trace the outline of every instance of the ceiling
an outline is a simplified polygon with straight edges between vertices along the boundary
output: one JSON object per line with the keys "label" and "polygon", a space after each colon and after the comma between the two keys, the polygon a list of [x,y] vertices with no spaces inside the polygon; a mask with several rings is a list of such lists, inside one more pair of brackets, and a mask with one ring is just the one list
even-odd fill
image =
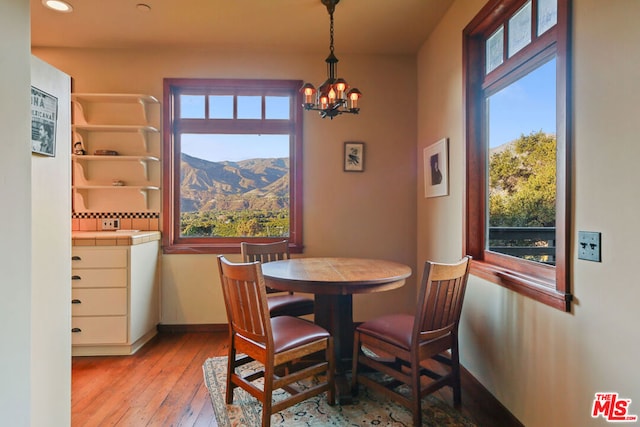
{"label": "ceiling", "polygon": [[[73,13],[59,13],[45,8],[39,0],[31,0],[32,47],[121,48],[207,48],[249,51],[328,52],[329,38],[329,15],[321,0],[68,0],[74,7]],[[416,52],[454,0],[342,0],[335,8],[335,53],[394,54],[412,54]],[[146,11],[139,4],[148,5],[150,9]]]}

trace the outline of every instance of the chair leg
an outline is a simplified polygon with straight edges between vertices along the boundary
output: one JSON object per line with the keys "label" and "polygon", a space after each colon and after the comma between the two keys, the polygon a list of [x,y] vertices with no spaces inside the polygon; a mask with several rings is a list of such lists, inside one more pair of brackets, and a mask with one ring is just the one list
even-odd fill
{"label": "chair leg", "polygon": [[421,399],[420,374],[420,370],[419,361],[416,360],[412,361],[412,366],[410,367],[411,383],[411,408],[413,421],[413,425],[416,427],[422,426]]}
{"label": "chair leg", "polygon": [[272,399],[274,372],[272,367],[265,366],[263,391],[262,396],[262,427],[270,427],[271,416],[272,410]]}
{"label": "chair leg", "polygon": [[357,371],[358,365],[358,360],[360,348],[360,334],[357,330],[354,334],[353,354],[352,363],[351,391],[353,396],[356,396],[358,393]]}
{"label": "chair leg", "polygon": [[457,338],[451,349],[451,360],[452,378],[453,400],[454,406],[457,406],[461,405],[461,379],[459,359],[459,355]]}
{"label": "chair leg", "polygon": [[330,386],[327,392],[327,398],[329,405],[333,406],[335,403],[336,388],[335,385],[335,357],[334,348],[333,337],[329,337],[327,340],[326,358],[328,362],[327,379]]}
{"label": "chair leg", "polygon": [[235,371],[235,360],[236,354],[233,341],[233,338],[231,338],[231,342],[229,343],[229,347],[227,365],[226,390],[226,403],[230,405],[233,401],[233,395],[234,385],[232,381],[232,376]]}

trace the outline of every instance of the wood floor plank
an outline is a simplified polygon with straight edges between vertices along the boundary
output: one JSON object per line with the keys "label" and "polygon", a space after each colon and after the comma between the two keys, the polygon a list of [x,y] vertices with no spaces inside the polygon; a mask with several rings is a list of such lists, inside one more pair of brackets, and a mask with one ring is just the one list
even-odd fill
{"label": "wood floor plank", "polygon": [[[74,357],[72,363],[72,426],[83,427],[115,426],[120,427],[166,427],[170,426],[191,427],[218,427],[208,391],[204,383],[202,366],[206,358],[227,355],[227,332],[198,331],[198,332],[162,333],[132,356],[86,357]],[[463,414],[477,423],[479,427],[497,426],[510,427],[522,427],[519,423],[477,384],[463,380],[462,404],[459,409]],[[447,387],[433,394],[447,404],[452,405],[452,392]]]}
{"label": "wood floor plank", "polygon": [[[207,348],[201,348],[194,356],[190,358],[189,363],[176,382],[175,386],[168,390],[166,397],[152,417],[152,421],[160,425],[179,425],[182,418],[189,418],[193,413],[192,405],[198,401],[198,392],[202,391],[203,383],[202,365],[209,356],[210,352]],[[189,401],[189,405],[180,405],[185,400]],[[183,425],[189,421],[182,421]],[[198,406],[202,407],[202,403]]]}
{"label": "wood floor plank", "polygon": [[145,421],[151,425],[169,425],[162,422],[152,422],[156,413],[167,399],[170,392],[175,389],[180,389],[184,381],[181,381],[183,374],[193,359],[193,353],[199,345],[198,341],[191,339],[186,339],[175,352],[166,353],[141,381],[136,384],[132,391],[133,398],[128,401],[128,409],[119,421],[120,425],[141,425]]}
{"label": "wood floor plank", "polygon": [[[167,340],[154,340],[145,350],[131,356],[114,356],[97,359],[96,369],[111,370],[115,368],[109,377],[111,381],[103,384],[102,391],[96,395],[90,408],[94,410],[82,410],[80,414],[76,413],[72,404],[72,426],[96,426],[103,422],[107,425],[117,425],[130,409],[140,391],[153,384],[158,371],[166,368],[174,355],[179,353],[190,337],[167,337]],[[74,378],[76,375],[75,366],[71,365]],[[72,390],[72,401],[73,403],[73,388]],[[91,381],[92,377],[85,380]]]}

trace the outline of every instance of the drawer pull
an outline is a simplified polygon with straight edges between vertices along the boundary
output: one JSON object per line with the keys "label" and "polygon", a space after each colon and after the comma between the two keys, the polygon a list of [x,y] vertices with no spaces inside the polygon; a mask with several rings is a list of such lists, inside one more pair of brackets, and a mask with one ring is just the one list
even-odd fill
{"label": "drawer pull", "polygon": [[77,299],[74,299],[70,302],[73,304],[81,304],[81,300]]}
{"label": "drawer pull", "polygon": [[72,328],[71,332],[73,333],[77,333],[82,332],[80,328]]}
{"label": "drawer pull", "polygon": [[77,275],[74,275],[70,278],[73,280],[81,280],[81,276]]}
{"label": "drawer pull", "polygon": [[80,256],[72,256],[72,261],[80,261],[82,260]]}

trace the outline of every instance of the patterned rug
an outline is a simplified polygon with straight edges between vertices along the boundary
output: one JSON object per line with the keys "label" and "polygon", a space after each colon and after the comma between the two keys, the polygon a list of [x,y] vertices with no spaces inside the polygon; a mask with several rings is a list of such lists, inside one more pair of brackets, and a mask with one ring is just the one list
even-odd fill
{"label": "patterned rug", "polygon": [[[313,426],[391,426],[395,427],[412,426],[412,419],[410,411],[404,407],[362,386],[352,405],[328,405],[324,393],[297,404],[273,415],[271,419],[272,426],[302,427]],[[234,389],[234,401],[232,405],[225,405],[226,356],[207,359],[203,366],[205,384],[209,390],[214,410],[219,427],[251,427],[260,426],[261,416],[261,405],[257,400],[240,388]],[[435,427],[448,426],[475,427],[475,424],[469,421],[450,405],[432,396],[423,398],[422,407],[423,426],[431,426]],[[286,392],[279,390],[274,393],[274,400],[288,396]],[[242,367],[242,369],[252,370],[252,363]],[[253,364],[253,369],[259,365]]]}

